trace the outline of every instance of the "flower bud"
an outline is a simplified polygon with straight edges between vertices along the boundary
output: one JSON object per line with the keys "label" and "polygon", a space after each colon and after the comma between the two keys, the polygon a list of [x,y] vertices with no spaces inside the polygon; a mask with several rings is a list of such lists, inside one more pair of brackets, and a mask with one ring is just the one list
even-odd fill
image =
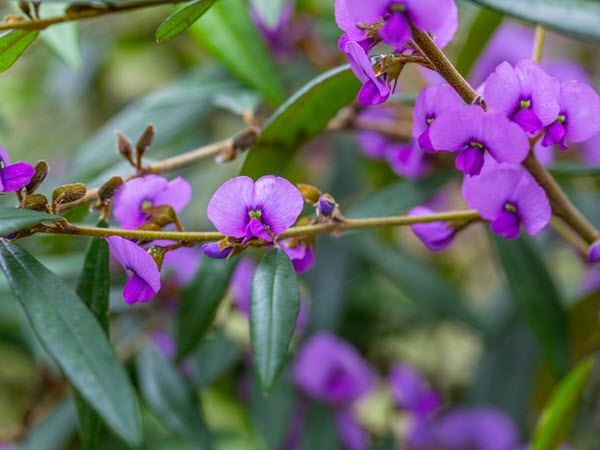
{"label": "flower bud", "polygon": [[58,187],[60,188],[55,189],[52,195],[52,201],[54,204],[63,203],[70,203],[78,200],[84,197],[87,191],[85,185],[81,183],[77,183],[75,184],[71,184]]}
{"label": "flower bud", "polygon": [[139,138],[136,144],[136,152],[137,160],[141,162],[141,159],[153,143],[154,136],[155,132],[153,124],[149,124],[145,129]]}
{"label": "flower bud", "polygon": [[125,159],[131,163],[129,164],[135,165],[132,158],[133,152],[131,144],[129,140],[119,132],[117,132],[117,149],[119,154]]}
{"label": "flower bud", "polygon": [[109,200],[113,197],[116,192],[124,183],[123,178],[116,176],[106,182],[99,190],[99,199],[103,202]]}
{"label": "flower bud", "polygon": [[321,195],[321,191],[317,188],[311,185],[299,183],[297,187],[301,193],[305,201],[309,203],[314,204],[318,202]]}
{"label": "flower bud", "polygon": [[26,209],[39,211],[46,212],[48,211],[48,202],[47,198],[43,195],[39,194],[31,194],[33,195],[28,195],[23,199],[22,206]]}
{"label": "flower bud", "polygon": [[169,205],[160,205],[158,206],[150,206],[141,210],[146,214],[151,216],[150,222],[156,225],[161,228],[177,221],[177,217],[176,213],[173,208]]}
{"label": "flower bud", "polygon": [[251,127],[243,131],[236,136],[234,138],[232,146],[236,151],[243,151],[247,149],[253,145],[256,141],[258,137],[258,132],[256,128]]}
{"label": "flower bud", "polygon": [[588,262],[592,263],[596,263],[600,262],[600,241],[596,241],[590,246],[588,254]]}
{"label": "flower bud", "polygon": [[323,216],[330,216],[333,212],[335,209],[335,201],[330,200],[324,196],[323,196],[318,199],[318,213]]}
{"label": "flower bud", "polygon": [[46,178],[49,171],[48,165],[44,160],[39,161],[35,167],[35,173],[26,187],[26,191],[27,195],[33,194],[37,188],[41,185]]}
{"label": "flower bud", "polygon": [[202,245],[202,249],[203,253],[207,256],[214,259],[224,259],[228,257],[232,253],[233,247],[228,247],[221,250],[220,245],[218,242],[213,242]]}

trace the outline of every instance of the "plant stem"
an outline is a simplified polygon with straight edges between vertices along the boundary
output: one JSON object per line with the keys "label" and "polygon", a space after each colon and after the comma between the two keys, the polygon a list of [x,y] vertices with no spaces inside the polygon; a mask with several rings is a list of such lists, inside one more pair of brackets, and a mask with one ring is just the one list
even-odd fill
{"label": "plant stem", "polygon": [[545,30],[543,26],[537,25],[535,33],[535,38],[533,52],[533,60],[539,64],[541,61],[543,56],[543,52],[545,36]]}

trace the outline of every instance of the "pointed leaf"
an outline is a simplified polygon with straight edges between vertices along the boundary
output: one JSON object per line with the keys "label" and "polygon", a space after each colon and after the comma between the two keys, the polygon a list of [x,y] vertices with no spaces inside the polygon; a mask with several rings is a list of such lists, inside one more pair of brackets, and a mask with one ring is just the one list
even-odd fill
{"label": "pointed leaf", "polygon": [[10,68],[16,61],[35,40],[39,34],[39,30],[14,30],[0,36],[0,72],[3,72]]}
{"label": "pointed leaf", "polygon": [[156,32],[156,39],[159,43],[165,41],[179,34],[187,29],[211,8],[214,4],[216,0],[196,0],[189,3],[165,19]]}
{"label": "pointed leaf", "polygon": [[46,221],[61,220],[63,217],[48,214],[38,211],[9,207],[0,207],[0,235],[4,235],[8,233],[20,230],[40,223]]}
{"label": "pointed leaf", "polygon": [[295,270],[290,259],[284,251],[278,248],[273,248],[263,257],[254,273],[251,286],[250,315],[250,326],[252,346],[256,370],[263,390],[269,391],[282,368],[288,353],[289,346],[294,333],[300,308],[300,294]]}
{"label": "pointed leaf", "polygon": [[347,65],[331,70],[310,81],[281,106],[271,117],[264,127],[257,142],[251,148],[242,169],[241,173],[256,179],[264,175],[277,174],[282,172],[302,146],[311,140],[324,130],[337,113],[355,99],[362,85]]}
{"label": "pointed leaf", "polygon": [[0,266],[7,278],[14,294],[19,300],[36,335],[44,347],[61,369],[69,381],[84,398],[129,445],[136,447],[141,445],[142,437],[139,410],[134,392],[126,372],[116,355],[99,323],[74,291],[41,264],[31,255],[13,243],[0,239]]}

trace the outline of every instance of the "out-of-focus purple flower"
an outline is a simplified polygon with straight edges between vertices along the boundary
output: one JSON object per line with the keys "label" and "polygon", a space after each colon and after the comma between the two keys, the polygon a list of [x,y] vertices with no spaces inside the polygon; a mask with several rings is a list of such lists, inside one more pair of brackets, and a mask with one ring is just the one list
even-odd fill
{"label": "out-of-focus purple flower", "polygon": [[1,442],[0,443],[0,450],[14,450],[15,448],[11,443]]}
{"label": "out-of-focus purple flower", "polygon": [[592,244],[589,249],[588,254],[588,262],[592,263],[596,263],[600,262],[600,242],[597,241]]}
{"label": "out-of-focus purple flower", "polygon": [[[165,253],[162,265],[162,272],[173,272],[178,283],[183,284],[187,283],[194,275],[200,263],[200,259],[201,255],[197,248],[183,247],[170,251]],[[159,246],[163,247],[175,244],[177,243],[175,241],[159,240],[152,243],[153,246]]]}
{"label": "out-of-focus purple flower", "polygon": [[541,144],[541,140],[537,140],[534,145],[534,154],[536,158],[544,167],[548,167],[554,163],[556,159],[556,153],[553,147],[543,147]]}
{"label": "out-of-focus purple flower", "polygon": [[332,214],[336,207],[335,203],[324,197],[320,197],[318,201],[318,211],[319,215],[324,216],[328,216]]}
{"label": "out-of-focus purple flower", "polygon": [[438,46],[442,47],[450,41],[457,27],[457,15],[456,6],[452,0],[371,0],[367,2],[363,0],[336,0],[335,12],[337,25],[346,32],[350,41],[360,41],[365,38],[371,26],[383,21],[378,32],[380,38],[387,44],[397,49],[401,47],[411,39],[410,23],[422,30],[432,32]]}
{"label": "out-of-focus purple flower", "polygon": [[479,177],[465,177],[462,188],[462,195],[469,207],[477,210],[483,219],[491,221],[491,230],[510,239],[516,239],[520,233],[520,225],[522,224],[531,236],[541,231],[549,222],[551,217],[551,209],[545,192],[528,172],[520,167],[513,167],[501,165],[484,172]]}
{"label": "out-of-focus purple flower", "polygon": [[351,409],[347,408],[336,411],[335,416],[336,429],[341,440],[344,450],[363,450],[368,448],[370,439],[367,432],[361,424],[357,422]]}
{"label": "out-of-focus purple flower", "polygon": [[429,169],[429,165],[426,159],[424,151],[415,140],[411,143],[405,144],[390,144],[386,151],[386,159],[392,170],[400,176],[410,179],[416,179],[425,175]]}
{"label": "out-of-focus purple flower", "polygon": [[352,70],[359,80],[363,85],[359,93],[358,98],[359,103],[363,106],[369,106],[381,104],[389,98],[391,90],[387,84],[385,74],[378,76],[375,72],[370,59],[365,53],[359,44],[353,41],[349,41],[346,45],[345,50],[347,56]]}
{"label": "out-of-focus purple flower", "polygon": [[303,435],[308,408],[308,401],[304,398],[298,398],[294,412],[289,426],[287,432],[286,437],[282,446],[282,450],[300,450],[301,440]]}
{"label": "out-of-focus purple flower", "polygon": [[302,273],[310,269],[314,265],[315,259],[315,253],[314,245],[308,244],[301,242],[294,242],[293,238],[282,240],[281,243],[281,248],[290,258],[293,264],[294,268],[298,274]]}
{"label": "out-of-focus purple flower", "polygon": [[170,205],[176,212],[181,211],[189,202],[191,195],[191,185],[180,176],[170,181],[155,175],[149,175],[142,178],[135,178],[122,185],[115,194],[113,213],[115,218],[124,229],[134,229],[143,225],[149,220],[150,216],[144,213],[143,209],[152,206]]}
{"label": "out-of-focus purple flower", "polygon": [[123,296],[126,303],[131,305],[137,302],[145,302],[149,300],[159,291],[161,286],[159,270],[154,260],[149,253],[137,245],[130,241],[117,236],[111,236],[106,238],[112,253],[125,269],[130,278],[125,287],[123,292]]}
{"label": "out-of-focus purple flower", "polygon": [[462,100],[455,90],[447,84],[439,85],[423,88],[417,97],[413,113],[413,135],[422,149],[428,152],[433,152],[434,150],[429,137],[429,130],[431,125],[439,115],[445,111],[459,109],[462,105]]}
{"label": "out-of-focus purple flower", "polygon": [[17,191],[28,184],[35,173],[35,168],[29,164],[22,162],[14,164],[10,164],[9,157],[6,151],[0,146],[0,192],[6,193]]}
{"label": "out-of-focus purple flower", "polygon": [[595,167],[600,166],[600,132],[581,144],[582,152],[581,156],[584,163],[590,166]]}
{"label": "out-of-focus purple flower", "polygon": [[176,350],[176,344],[174,339],[172,335],[162,331],[153,331],[150,336],[153,344],[166,359],[171,360],[174,358]]}
{"label": "out-of-focus purple flower", "polygon": [[575,80],[588,85],[592,85],[592,79],[582,66],[573,61],[565,59],[560,59],[548,63],[542,62],[542,64],[547,74],[561,82],[570,81]]}
{"label": "out-of-focus purple flower", "polygon": [[563,150],[568,148],[567,139],[574,142],[582,142],[597,134],[600,129],[600,96],[589,86],[576,81],[566,81],[559,85],[556,81],[554,91],[559,104],[559,111],[558,116],[552,124],[548,126],[541,145],[545,147],[557,143]]}
{"label": "out-of-focus purple flower", "polygon": [[519,164],[525,159],[529,150],[529,140],[521,128],[501,114],[493,112],[485,112],[479,106],[469,105],[456,110],[447,111],[439,115],[430,128],[430,139],[434,149],[438,151],[445,151],[458,152],[456,160],[456,167],[468,175],[478,175],[483,167],[484,157],[486,151],[498,162],[505,162],[513,164]]}
{"label": "out-of-focus purple flower", "polygon": [[254,182],[250,177],[242,176],[229,180],[218,189],[209,202],[207,213],[208,217],[217,229],[225,235],[243,239],[243,244],[254,237],[262,238],[268,242],[273,240],[270,234],[281,234],[294,224],[303,209],[304,201],[300,191],[286,179],[273,176],[265,176]]}
{"label": "out-of-focus purple flower", "polygon": [[[357,135],[361,150],[364,154],[370,158],[378,160],[384,160],[386,155],[386,149],[392,142],[387,135],[379,132],[368,130],[361,130]],[[361,111],[358,116],[361,122],[371,123],[376,123],[383,120],[391,120],[395,119],[394,110],[387,107],[382,107],[378,108],[367,108]]]}
{"label": "out-of-focus purple flower", "polygon": [[559,110],[558,102],[554,95],[553,80],[538,64],[530,60],[523,60],[513,67],[507,62],[501,63],[485,82],[484,95],[487,105],[493,110],[504,115],[514,122],[518,123],[526,132],[536,133],[542,128],[555,120]]}
{"label": "out-of-focus purple flower", "polygon": [[238,262],[230,281],[230,288],[233,301],[239,311],[246,316],[249,316],[250,304],[250,291],[253,274],[256,268],[256,263],[252,260],[247,258],[243,258]]}
{"label": "out-of-focus purple flower", "polygon": [[224,259],[228,257],[231,253],[233,249],[232,247],[225,248],[224,250],[221,250],[217,242],[214,242],[205,244],[201,247],[204,254],[209,257],[215,259]]}
{"label": "out-of-focus purple flower", "polygon": [[397,407],[408,411],[420,417],[425,417],[430,415],[436,411],[441,405],[443,400],[440,394],[429,386],[429,385],[414,368],[403,364],[396,364],[391,369],[389,375],[389,381],[393,397]]}
{"label": "out-of-focus purple flower", "polygon": [[315,335],[305,342],[298,354],[293,369],[295,382],[305,393],[324,402],[335,405],[349,405],[365,394],[372,388],[375,378],[373,370],[362,358],[355,348],[345,341],[328,332],[322,332]]}

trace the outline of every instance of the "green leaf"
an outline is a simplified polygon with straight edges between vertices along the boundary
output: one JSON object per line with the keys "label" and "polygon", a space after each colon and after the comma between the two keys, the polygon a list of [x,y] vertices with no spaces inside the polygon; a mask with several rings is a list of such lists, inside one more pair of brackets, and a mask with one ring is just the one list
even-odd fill
{"label": "green leaf", "polygon": [[160,26],[156,32],[156,39],[159,43],[165,41],[179,34],[187,29],[211,8],[216,0],[196,0],[189,3],[169,16],[165,20]]}
{"label": "green leaf", "polygon": [[29,227],[46,221],[61,220],[63,217],[47,214],[43,212],[11,207],[0,207],[0,235],[3,235]]}
{"label": "green leaf", "polygon": [[483,8],[477,15],[472,23],[466,38],[457,57],[456,64],[457,69],[466,79],[469,75],[470,71],[489,41],[492,36],[503,20],[504,15],[492,9]]}
{"label": "green leaf", "polygon": [[14,30],[0,36],[0,72],[3,72],[10,68],[16,61],[35,40],[39,34],[39,30]]}
{"label": "green leaf", "polygon": [[278,72],[273,63],[268,50],[254,23],[249,16],[247,6],[244,0],[224,0],[216,3],[214,7],[204,16],[203,20],[192,25],[189,30],[194,38],[205,50],[213,55],[234,74],[249,85],[263,93],[269,102],[276,105],[282,102],[284,95]]}
{"label": "green leaf", "polygon": [[270,391],[286,359],[290,343],[294,333],[300,308],[300,294],[295,270],[290,259],[284,251],[278,248],[273,248],[263,257],[254,273],[251,286],[250,305],[250,330],[255,367],[258,374],[261,386],[264,391]]}
{"label": "green leaf", "polygon": [[290,162],[300,148],[315,137],[326,128],[328,124],[342,108],[349,104],[358,94],[361,84],[348,66],[342,66],[331,70],[310,81],[282,105],[271,117],[264,127],[258,141],[252,146],[242,169],[242,175],[246,175],[256,179],[264,175],[281,173]]}
{"label": "green leaf", "polygon": [[190,361],[191,367],[191,378],[196,389],[203,389],[209,386],[219,377],[238,363],[242,357],[240,350],[228,338],[221,334],[215,334],[205,338],[188,357],[185,361]]}
{"label": "green leaf", "polygon": [[250,3],[255,10],[261,18],[269,28],[274,28],[278,25],[283,9],[288,0],[250,0]]}
{"label": "green leaf", "polygon": [[525,1],[519,0],[469,0],[473,3],[498,10],[510,16],[527,21],[534,24],[540,24],[559,32],[581,39],[595,41],[600,41],[600,28],[598,24],[600,20],[600,3],[593,0],[529,0]]}
{"label": "green leaf", "polygon": [[[80,276],[76,291],[79,296],[91,311],[97,319],[107,336],[109,332],[109,298],[110,286],[109,249],[108,244],[104,238],[93,238],[90,242],[86,255],[82,272]],[[77,391],[74,395],[77,408],[82,447],[86,450],[92,450],[97,448],[101,424],[100,416],[85,401]],[[109,223],[101,219],[96,227],[107,228]]]}
{"label": "green leaf", "polygon": [[[67,63],[72,67],[78,69],[81,65],[81,53],[79,44],[78,27],[78,22],[67,22],[69,23],[57,24],[49,27],[41,34],[40,39]],[[47,2],[41,6],[41,10],[45,16],[59,16],[64,14],[65,8],[65,3],[60,3],[56,4]]]}
{"label": "green leaf", "polygon": [[18,298],[37,337],[71,383],[83,397],[128,444],[138,448],[142,442],[142,436],[139,411],[136,398],[126,372],[110,344],[101,326],[75,292],[41,264],[32,256],[18,246],[5,240],[0,240],[0,265],[8,280],[14,295]]}
{"label": "green leaf", "polygon": [[598,327],[598,311],[600,311],[600,290],[597,291],[577,301],[571,305],[568,311],[571,350],[573,360],[577,361],[590,352],[598,348],[600,341],[600,327]]}
{"label": "green leaf", "polygon": [[201,413],[197,405],[196,395],[180,372],[167,361],[152,346],[147,346],[138,353],[136,360],[136,367],[142,394],[146,402],[159,420],[173,433],[192,440],[199,444],[201,448],[211,448],[210,436]]}
{"label": "green leaf", "polygon": [[493,240],[499,257],[500,263],[506,276],[512,296],[523,318],[534,334],[553,373],[557,379],[566,374],[569,369],[568,327],[567,317],[556,288],[545,266],[533,247],[530,240],[524,236],[516,240],[508,240],[501,236],[493,235]]}
{"label": "green leaf", "polygon": [[36,424],[28,432],[24,439],[18,443],[17,450],[61,450],[66,448],[70,439],[76,430],[76,423],[75,410],[73,402],[69,397],[52,410],[48,414],[43,420]]}
{"label": "green leaf", "polygon": [[300,441],[300,450],[308,450],[319,449],[336,450],[341,448],[333,414],[330,408],[323,404],[312,401],[309,405],[304,429]]}
{"label": "green leaf", "polygon": [[236,263],[216,259],[204,258],[198,271],[190,285],[185,288],[181,294],[177,319],[177,360],[180,360],[195,348],[212,323],[218,307],[227,289],[232,274]]}
{"label": "green leaf", "polygon": [[588,359],[583,361],[574,368],[561,382],[555,389],[548,404],[545,409],[541,417],[534,435],[532,444],[533,450],[557,449],[567,438],[580,402],[582,398],[582,392],[585,387],[592,368],[592,360]]}

